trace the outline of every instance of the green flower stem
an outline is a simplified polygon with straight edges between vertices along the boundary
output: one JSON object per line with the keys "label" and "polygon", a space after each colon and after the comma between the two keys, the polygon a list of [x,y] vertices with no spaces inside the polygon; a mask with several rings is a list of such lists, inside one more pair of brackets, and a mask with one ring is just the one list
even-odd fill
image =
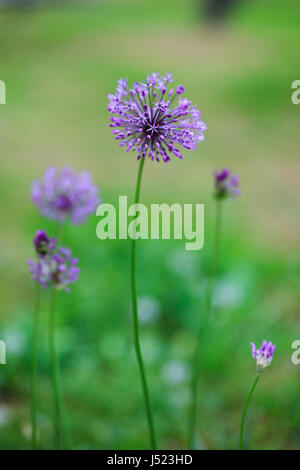
{"label": "green flower stem", "polygon": [[64,230],[65,221],[63,221],[58,223],[57,240],[57,246],[61,246],[63,244],[63,240]]}
{"label": "green flower stem", "polygon": [[[132,239],[131,266],[131,280],[132,300],[133,322],[133,326],[134,346],[140,373],[141,380],[145,403],[147,417],[150,436],[151,447],[154,451],[157,448],[154,427],[153,418],[147,381],[143,359],[141,349],[139,335],[138,307],[137,304],[136,281],[136,240]],[[142,175],[145,159],[141,158],[139,166],[136,188],[135,199],[135,204],[139,203],[140,190]]]}
{"label": "green flower stem", "polygon": [[251,389],[245,404],[242,415],[241,422],[240,433],[239,450],[242,450],[243,448],[243,440],[244,434],[245,420],[248,407],[252,396],[254,392],[260,376],[258,373],[254,381]]}
{"label": "green flower stem", "polygon": [[60,395],[59,372],[59,367],[56,350],[55,339],[55,315],[56,293],[56,289],[54,286],[52,289],[51,296],[49,318],[49,346],[51,359],[52,379],[52,384],[54,396],[54,422],[55,444],[55,449],[60,449],[61,447],[62,436],[61,415],[61,402]]}
{"label": "green flower stem", "polygon": [[37,368],[37,348],[38,338],[39,322],[40,300],[40,295],[41,287],[39,283],[36,283],[35,305],[34,318],[33,332],[32,351],[31,379],[31,412],[32,434],[32,448],[34,451],[37,447],[37,435],[36,412],[36,390]]}
{"label": "green flower stem", "polygon": [[193,450],[196,446],[195,439],[197,417],[198,387],[198,380],[200,365],[200,357],[201,343],[203,332],[207,329],[211,309],[212,297],[215,278],[218,263],[221,232],[222,210],[222,199],[216,199],[216,217],[215,234],[212,261],[205,296],[204,315],[200,322],[198,334],[196,342],[196,346],[193,358],[192,367],[191,396],[191,405],[189,422],[188,439],[189,448]]}
{"label": "green flower stem", "polygon": [[200,363],[199,356],[200,358],[200,349],[202,333],[202,328],[200,328],[197,339],[196,347],[193,360],[192,369],[191,395],[191,406],[189,423],[188,438],[188,445],[191,450],[196,448],[195,436],[196,426],[197,409],[198,399],[197,401],[198,393],[198,379]]}
{"label": "green flower stem", "polygon": [[[64,437],[65,439],[65,444],[67,449],[72,449],[73,447],[73,440],[71,427],[68,413],[67,412],[65,405],[62,398],[60,396],[61,416],[62,424]],[[67,222],[68,218],[67,216],[64,221],[60,221],[58,224],[57,237],[57,246],[59,246],[63,245],[64,233],[65,226]]]}
{"label": "green flower stem", "polygon": [[220,244],[221,231],[222,215],[222,199],[216,199],[216,219],[215,234],[213,254],[210,272],[207,286],[206,295],[206,313],[207,317],[209,317],[211,310],[212,297],[215,278],[217,270],[219,256]]}

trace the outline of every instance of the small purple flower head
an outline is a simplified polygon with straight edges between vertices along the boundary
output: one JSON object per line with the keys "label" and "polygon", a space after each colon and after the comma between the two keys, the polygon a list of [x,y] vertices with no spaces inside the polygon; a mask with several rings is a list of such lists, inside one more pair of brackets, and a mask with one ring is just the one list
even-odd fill
{"label": "small purple flower head", "polygon": [[73,283],[77,280],[80,271],[77,265],[78,261],[77,258],[72,258],[71,251],[67,248],[60,247],[55,253],[49,253],[43,258],[36,262],[32,260],[28,260],[29,271],[32,275],[33,280],[39,282],[44,288],[53,287],[67,291],[70,291],[68,285]]}
{"label": "small purple flower head", "polygon": [[176,90],[176,93],[179,95],[183,94],[185,90],[185,87],[183,85],[179,85]]}
{"label": "small purple flower head", "polygon": [[256,361],[257,372],[262,373],[266,367],[270,366],[271,363],[273,359],[273,355],[276,347],[277,346],[273,345],[271,341],[268,343],[265,339],[262,343],[261,347],[258,350],[253,342],[250,343],[251,347],[251,352],[252,356]]}
{"label": "small purple flower head", "polygon": [[77,266],[78,262],[78,258],[72,258],[72,254],[70,249],[66,248],[60,247],[54,255],[53,258],[53,267],[55,267],[52,278],[55,284],[59,289],[68,290],[68,285],[75,282],[78,278],[80,270]]}
{"label": "small purple flower head", "polygon": [[138,159],[144,158],[148,155],[152,160],[168,162],[172,154],[181,159],[184,158],[176,145],[180,145],[189,150],[195,150],[199,142],[204,140],[204,133],[207,129],[206,125],[201,119],[201,112],[186,99],[181,97],[185,90],[181,84],[176,89],[172,88],[168,91],[168,86],[173,80],[171,73],[167,73],[165,77],[157,73],[149,74],[144,83],[136,83],[130,89],[126,80],[119,80],[115,95],[109,94],[108,111],[112,114],[110,126],[115,139],[120,141],[120,146],[126,146],[126,152],[133,150],[138,152]]}
{"label": "small purple flower head", "polygon": [[241,194],[239,187],[239,179],[237,175],[231,175],[231,170],[224,168],[220,171],[214,170],[213,172],[215,179],[215,197],[218,199],[224,198],[228,196],[232,198],[237,196]]}
{"label": "small purple flower head", "polygon": [[48,237],[45,230],[38,230],[35,235],[34,240],[34,246],[37,254],[39,258],[43,258],[47,255],[51,253],[52,253],[55,248],[56,244],[56,239],[53,237]]}
{"label": "small purple flower head", "polygon": [[78,224],[83,223],[88,215],[94,212],[95,208],[100,202],[98,194],[98,188],[92,184],[90,173],[86,172],[75,173],[71,168],[63,168],[60,172],[56,167],[51,167],[46,170],[42,181],[33,181],[31,188],[31,195],[34,203],[40,211],[43,216],[63,222],[68,215],[72,224]]}

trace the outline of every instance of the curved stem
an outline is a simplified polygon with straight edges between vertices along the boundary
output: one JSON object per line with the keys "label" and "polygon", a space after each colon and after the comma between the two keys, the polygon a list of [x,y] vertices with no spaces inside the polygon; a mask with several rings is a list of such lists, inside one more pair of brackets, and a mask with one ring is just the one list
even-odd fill
{"label": "curved stem", "polygon": [[51,296],[49,318],[49,346],[51,359],[52,379],[52,384],[54,396],[54,422],[55,444],[55,449],[60,449],[61,445],[61,403],[60,396],[59,373],[59,367],[56,350],[55,339],[55,313],[56,291],[55,286],[52,290]]}
{"label": "curved stem", "polygon": [[260,377],[260,375],[258,374],[255,379],[247,399],[243,410],[241,421],[240,433],[239,450],[242,450],[243,448],[243,438],[244,434],[245,420],[248,407],[252,396],[255,390],[257,384]]}
{"label": "curved stem", "polygon": [[36,389],[37,367],[37,347],[38,337],[39,321],[40,299],[40,292],[41,288],[39,283],[36,283],[35,305],[34,318],[33,332],[32,351],[32,356],[31,379],[31,412],[32,434],[32,448],[34,451],[37,447],[37,436],[36,413]]}
{"label": "curved stem", "polygon": [[207,327],[210,314],[214,282],[217,269],[219,254],[221,231],[222,200],[216,199],[216,217],[215,234],[213,252],[211,267],[206,289],[204,311],[203,317],[200,322],[192,366],[191,398],[191,405],[189,422],[188,439],[189,449],[195,449],[195,437],[197,417],[198,380],[200,364],[200,353],[202,336]]}
{"label": "curved stem", "polygon": [[[133,331],[135,351],[139,368],[145,404],[147,417],[150,436],[151,448],[156,450],[156,442],[153,419],[149,393],[143,359],[141,349],[139,335],[138,307],[137,304],[136,281],[136,240],[132,239],[131,266],[131,280],[132,300],[133,322]],[[143,157],[140,162],[136,186],[135,200],[135,204],[139,203],[140,190],[142,173],[145,160]]]}

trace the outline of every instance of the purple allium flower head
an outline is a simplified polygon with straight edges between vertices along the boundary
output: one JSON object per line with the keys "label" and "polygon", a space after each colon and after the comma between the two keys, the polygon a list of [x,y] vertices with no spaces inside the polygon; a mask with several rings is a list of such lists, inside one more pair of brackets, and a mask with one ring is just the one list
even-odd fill
{"label": "purple allium flower head", "polygon": [[268,367],[271,363],[273,359],[273,355],[276,347],[277,346],[273,345],[271,341],[268,343],[265,339],[262,343],[261,347],[258,350],[253,342],[250,343],[251,347],[251,351],[252,357],[256,360],[257,370],[258,373],[262,373],[266,367]]}
{"label": "purple allium flower head", "polygon": [[207,129],[206,125],[201,119],[201,113],[196,106],[192,106],[191,102],[181,96],[184,92],[184,87],[180,84],[174,91],[173,87],[167,91],[169,85],[173,80],[171,73],[167,73],[164,77],[155,72],[146,77],[145,83],[135,83],[132,88],[129,88],[127,80],[119,79],[115,94],[109,94],[108,111],[116,116],[110,118],[112,130],[115,139],[120,141],[120,146],[126,146],[126,153],[130,150],[136,150],[138,154],[138,159],[148,156],[153,160],[168,162],[172,154],[179,158],[183,158],[177,144],[189,150],[195,150],[198,143],[204,140],[204,133]]}
{"label": "purple allium flower head", "polygon": [[237,175],[231,175],[231,171],[226,168],[219,171],[215,170],[213,172],[215,179],[215,194],[216,198],[224,198],[228,196],[235,197],[241,194],[239,187],[239,180]]}
{"label": "purple allium flower head", "polygon": [[183,94],[185,90],[184,86],[180,85],[179,85],[176,90],[176,93],[179,95]]}
{"label": "purple allium flower head", "polygon": [[77,280],[80,271],[77,265],[78,261],[77,258],[72,258],[71,250],[67,248],[59,247],[55,253],[50,253],[43,258],[36,262],[32,260],[28,260],[29,271],[32,275],[33,280],[38,282],[45,288],[52,286],[66,291],[70,291],[68,285],[73,283]]}
{"label": "purple allium flower head", "polygon": [[47,254],[52,253],[55,248],[56,244],[56,239],[53,237],[48,237],[45,230],[38,230],[35,235],[34,240],[34,244],[36,252],[39,258],[44,258]]}
{"label": "purple allium flower head", "polygon": [[72,224],[78,224],[83,223],[88,215],[94,212],[95,208],[100,202],[98,194],[98,188],[92,184],[90,173],[86,172],[75,173],[71,168],[63,168],[60,172],[56,167],[51,167],[46,170],[42,181],[33,181],[31,188],[31,195],[34,203],[40,211],[43,216],[63,222],[68,215]]}

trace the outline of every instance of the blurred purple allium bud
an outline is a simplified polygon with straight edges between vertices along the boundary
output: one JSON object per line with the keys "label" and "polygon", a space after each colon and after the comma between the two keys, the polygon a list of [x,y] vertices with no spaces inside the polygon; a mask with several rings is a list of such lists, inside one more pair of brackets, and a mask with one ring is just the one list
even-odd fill
{"label": "blurred purple allium bud", "polygon": [[29,271],[32,275],[32,279],[40,283],[44,288],[53,287],[67,291],[70,291],[68,285],[74,283],[78,278],[80,270],[77,266],[78,261],[77,258],[72,258],[71,249],[61,247],[54,253],[49,253],[37,262],[32,260],[28,260]]}
{"label": "blurred purple allium bud", "polygon": [[277,346],[273,345],[271,341],[268,343],[265,339],[262,343],[261,347],[258,350],[253,342],[250,343],[251,347],[251,352],[252,356],[256,361],[257,372],[262,373],[266,367],[268,367],[271,363],[273,359],[273,355],[276,347]]}
{"label": "blurred purple allium bud", "polygon": [[153,73],[146,78],[145,83],[136,83],[130,89],[126,80],[119,79],[115,94],[108,95],[108,111],[115,115],[110,118],[110,125],[116,140],[120,141],[120,146],[126,146],[126,152],[132,150],[138,152],[138,159],[148,156],[153,160],[168,162],[172,154],[181,159],[182,155],[176,146],[180,145],[189,150],[195,150],[199,142],[205,139],[204,133],[207,129],[206,125],[201,119],[201,113],[196,106],[191,106],[191,101],[179,97],[177,105],[175,100],[184,93],[184,87],[180,84],[176,89],[176,94],[173,88],[166,94],[169,84],[173,79],[170,72],[164,77],[157,73]]}
{"label": "blurred purple allium bud", "polygon": [[241,194],[239,187],[239,179],[237,175],[231,175],[231,171],[226,168],[219,171],[215,170],[213,172],[215,179],[215,197],[219,199],[227,197],[235,197]]}
{"label": "blurred purple allium bud", "polygon": [[35,235],[34,240],[34,246],[37,254],[39,258],[43,258],[47,255],[51,253],[52,253],[55,248],[56,244],[56,239],[53,237],[48,237],[45,230],[38,230]]}
{"label": "blurred purple allium bud", "polygon": [[88,215],[94,212],[100,201],[98,194],[98,188],[92,183],[90,174],[86,172],[75,173],[71,168],[63,168],[60,172],[56,167],[51,167],[46,170],[42,181],[33,181],[31,188],[31,195],[34,203],[40,211],[43,216],[63,222],[68,215],[72,224],[78,224],[83,223]]}
{"label": "blurred purple allium bud", "polygon": [[183,85],[179,85],[176,90],[176,93],[179,95],[183,94],[185,90],[185,87]]}

